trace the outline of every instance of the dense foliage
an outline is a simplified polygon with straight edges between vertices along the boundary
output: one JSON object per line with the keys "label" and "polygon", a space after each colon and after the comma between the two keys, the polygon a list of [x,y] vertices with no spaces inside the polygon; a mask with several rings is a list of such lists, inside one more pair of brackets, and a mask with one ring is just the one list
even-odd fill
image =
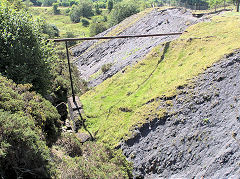
{"label": "dense foliage", "polygon": [[52,166],[50,159],[49,150],[47,146],[51,146],[57,139],[60,134],[60,123],[59,119],[60,117],[56,110],[49,101],[46,100],[34,92],[29,92],[30,85],[18,85],[0,75],[0,149],[0,176],[2,175],[8,178],[13,178],[31,175],[35,176],[49,177],[54,168]]}
{"label": "dense foliage", "polygon": [[70,17],[72,21],[76,23],[80,22],[80,20],[83,16],[84,17],[88,18],[92,16],[93,14],[92,4],[87,1],[81,1],[78,5],[74,5],[71,10],[70,13]]}
{"label": "dense foliage", "polygon": [[[77,138],[73,135],[61,135],[61,123],[60,119],[65,120],[58,113],[55,107],[46,98],[50,100],[55,106],[61,102],[65,102],[68,95],[69,88],[68,71],[64,55],[60,49],[59,54],[59,59],[53,54],[52,45],[43,39],[60,35],[57,26],[47,24],[39,20],[34,21],[25,9],[20,8],[21,3],[10,7],[6,4],[1,4],[0,10],[1,25],[1,49],[0,93],[0,178],[78,178],[85,177],[98,178],[113,177],[124,178],[131,174],[128,162],[120,155],[101,145],[93,143],[81,147]],[[79,75],[76,69],[72,67],[75,86],[80,86],[84,89],[84,84],[81,80],[77,79]],[[38,77],[43,73],[46,73],[42,82],[46,82],[47,86],[41,86],[41,78]],[[32,90],[37,90],[43,94],[45,98]],[[71,33],[67,33],[67,36],[75,36]],[[18,84],[7,78],[13,78]],[[82,19],[83,23],[87,24],[86,19]],[[56,147],[61,153],[54,151]],[[62,46],[57,46],[57,48],[62,48]],[[7,28],[3,28],[5,24]]]}
{"label": "dense foliage", "polygon": [[107,28],[107,27],[105,23],[103,22],[99,22],[97,23],[91,23],[90,28],[90,35],[93,36],[102,32],[108,29]]}
{"label": "dense foliage", "polygon": [[60,10],[58,8],[59,4],[57,3],[53,3],[53,12],[55,15],[60,14]]}
{"label": "dense foliage", "polygon": [[43,132],[43,136],[48,140],[48,144],[51,145],[56,139],[59,134],[60,120],[59,122],[60,117],[56,110],[49,101],[46,100],[42,97],[34,92],[29,92],[31,85],[17,85],[10,80],[8,80],[4,77],[0,76],[0,109],[3,109],[5,111],[9,111],[12,113],[23,113],[22,115],[29,117],[35,121],[35,125],[39,127]]}
{"label": "dense foliage", "polygon": [[18,11],[7,6],[2,4],[0,7],[0,52],[0,72],[17,83],[23,83],[21,84],[29,83],[33,84],[33,89],[37,91],[42,94],[45,94],[50,87],[51,73],[51,63],[53,63],[54,59],[51,54],[51,48],[50,44],[46,42],[42,36],[43,31],[47,27],[43,21],[34,21],[31,15],[28,14],[24,9]]}
{"label": "dense foliage", "polygon": [[119,23],[126,18],[130,16],[139,12],[137,4],[132,1],[130,1],[126,2],[118,3],[114,8],[111,13],[110,23],[111,27],[113,25],[115,25]]}
{"label": "dense foliage", "polygon": [[[131,172],[132,168],[127,161],[120,151],[114,151],[108,147],[103,145],[92,142],[88,142],[80,146],[82,146],[80,151],[78,147],[79,145],[76,138],[72,135],[65,134],[57,142],[55,147],[59,151],[64,151],[69,154],[72,158],[62,158],[59,156],[55,155],[55,159],[58,164],[58,168],[61,172],[61,178],[120,178],[118,179],[127,178],[132,178]],[[53,151],[57,153],[56,149]]]}

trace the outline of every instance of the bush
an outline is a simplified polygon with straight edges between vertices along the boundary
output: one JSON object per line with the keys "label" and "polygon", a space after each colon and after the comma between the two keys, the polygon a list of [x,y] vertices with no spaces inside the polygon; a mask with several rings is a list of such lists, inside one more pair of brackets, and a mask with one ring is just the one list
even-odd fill
{"label": "bush", "polygon": [[17,11],[8,7],[8,5],[2,5],[0,8],[0,50],[0,73],[5,76],[13,80],[14,82],[23,84],[28,83],[33,84],[33,90],[35,90],[42,94],[46,94],[48,89],[50,89],[50,84],[52,76],[51,73],[51,64],[53,63],[54,59],[51,53],[52,53],[51,45],[44,40],[42,36],[44,29],[45,22],[41,21],[34,21],[31,15],[30,15],[24,10]]}
{"label": "bush", "polygon": [[4,178],[44,178],[42,177],[48,178],[54,175],[54,168],[51,162],[50,157],[50,152],[46,144],[41,136],[41,131],[35,126],[34,122],[30,117],[24,116],[20,113],[10,114],[12,113],[0,110],[0,176]]}
{"label": "bush", "polygon": [[116,25],[117,24],[124,20],[126,18],[130,16],[139,12],[137,4],[133,2],[129,1],[130,2],[126,2],[118,3],[115,7],[111,12],[110,17],[110,26]]}
{"label": "bush", "polygon": [[42,33],[43,31],[43,33],[48,35],[47,38],[50,38],[59,37],[59,29],[55,26],[57,25],[52,24],[48,24],[44,23],[42,27],[43,29]]}
{"label": "bush", "polygon": [[68,2],[64,1],[66,2],[62,2],[58,5],[65,7],[69,7],[70,6],[70,2]]}
{"label": "bush", "polygon": [[88,20],[84,18],[81,19],[82,25],[86,27],[90,24]]}
{"label": "bush", "polygon": [[42,130],[42,134],[46,141],[49,146],[57,140],[57,138],[60,134],[60,126],[61,124],[59,120],[61,116],[57,113],[56,108],[53,107],[50,102],[46,100],[39,95],[34,92],[28,92],[32,85],[17,85],[10,80],[8,80],[4,77],[0,75],[0,109],[11,112],[12,113],[16,113],[21,112],[23,116],[29,117],[34,120],[35,124],[38,128]]}
{"label": "bush", "polygon": [[57,2],[57,0],[42,0],[42,6],[52,6],[53,3]]}
{"label": "bush", "polygon": [[89,18],[90,17],[93,15],[92,4],[86,1],[81,1],[81,3],[77,5],[72,6],[72,8],[70,12],[70,15],[71,21],[76,23],[80,22],[80,18],[83,17]]}
{"label": "bush", "polygon": [[103,22],[98,22],[94,23],[91,23],[90,28],[90,35],[93,36],[98,34],[106,30],[107,30],[107,25]]}
{"label": "bush", "polygon": [[[63,159],[59,158],[54,159],[59,162],[58,166],[61,173],[61,178],[121,178],[132,178],[131,171],[132,169],[130,163],[126,159],[120,152],[116,152],[109,148],[97,143],[91,142],[85,142],[81,147],[82,156],[78,157],[72,157],[74,158],[67,157]],[[74,137],[69,135],[68,137],[64,136],[60,145],[62,150],[67,152],[72,151],[71,147],[73,146],[78,147],[77,143],[72,139],[70,139]]]}
{"label": "bush", "polygon": [[31,178],[48,177],[55,175],[53,166],[50,159],[50,152],[47,146],[51,146],[57,139],[60,134],[60,123],[59,119],[60,117],[56,110],[49,101],[46,100],[39,95],[33,92],[29,92],[31,85],[17,85],[11,81],[0,75],[0,176],[4,178],[10,178],[27,177]]}
{"label": "bush", "polygon": [[112,0],[108,0],[107,4],[108,12],[111,12],[113,8],[113,1]]}
{"label": "bush", "polygon": [[106,7],[106,3],[101,1],[99,3],[98,1],[99,8],[105,9]]}
{"label": "bush", "polygon": [[106,63],[108,64],[104,64],[101,68],[102,72],[105,73],[108,71],[109,71],[113,64],[111,63]]}
{"label": "bush", "polygon": [[64,15],[68,16],[70,13],[70,8],[68,8],[64,11]]}
{"label": "bush", "polygon": [[[68,38],[75,38],[76,37],[73,32],[66,32],[66,33],[65,37]],[[69,47],[76,45],[78,43],[75,41],[69,41],[68,44]]]}
{"label": "bush", "polygon": [[100,15],[102,12],[99,8],[99,6],[97,2],[95,5],[95,13],[96,15]]}
{"label": "bush", "polygon": [[72,22],[76,23],[80,22],[80,18],[81,16],[80,11],[79,11],[77,6],[75,5],[73,5],[71,10],[70,13],[70,18]]}
{"label": "bush", "polygon": [[57,3],[53,3],[53,13],[56,15],[60,14],[60,10],[58,8],[59,4]]}

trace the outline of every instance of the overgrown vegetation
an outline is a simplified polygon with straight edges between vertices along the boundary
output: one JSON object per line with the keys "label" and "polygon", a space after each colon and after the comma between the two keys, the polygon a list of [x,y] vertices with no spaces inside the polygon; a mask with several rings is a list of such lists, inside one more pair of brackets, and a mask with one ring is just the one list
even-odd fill
{"label": "overgrown vegetation", "polygon": [[[71,135],[67,134],[67,135],[62,136],[56,144],[52,149],[52,151],[55,155],[55,159],[57,163],[58,170],[61,171],[60,177],[63,178],[76,178],[74,177],[81,178],[131,178],[131,168],[129,164],[121,153],[120,151],[115,151],[101,144],[97,144],[93,142],[88,142],[81,146],[81,151],[72,151],[77,148],[77,142],[76,144],[77,139],[73,140],[75,137]],[[69,153],[69,154],[73,153],[76,157],[68,157],[63,153]]]}
{"label": "overgrown vegetation", "polygon": [[0,67],[0,73],[15,81],[17,83],[29,83],[33,84],[33,89],[41,93],[41,94],[45,94],[50,87],[51,73],[51,65],[54,60],[51,53],[51,46],[47,44],[42,36],[44,29],[46,29],[46,24],[42,21],[34,22],[31,16],[24,9],[18,11],[13,9],[6,6],[0,6],[0,17],[1,21],[0,28],[1,35],[0,36],[0,52],[1,50],[0,59],[1,60]]}
{"label": "overgrown vegetation", "polygon": [[[228,5],[232,4],[237,7],[237,0],[170,0],[172,1],[164,0],[118,0],[114,1],[110,0],[85,0],[81,1],[77,0],[66,0],[62,1],[54,0],[39,0],[37,1],[33,1],[32,3],[37,6],[40,4],[43,6],[52,6],[52,8],[48,7],[31,7],[30,9],[34,9],[33,13],[38,16],[44,17],[49,23],[57,26],[60,30],[60,36],[64,36],[68,32],[72,31],[76,36],[92,36],[97,34],[103,31],[107,28],[111,27],[117,24],[126,18],[136,13],[144,10],[148,8],[164,6],[173,6],[184,7],[189,8],[195,10],[206,10],[210,8],[215,9],[215,10],[219,7],[225,7]],[[87,18],[89,24],[83,23],[85,22],[84,18]],[[99,19],[96,24],[95,18]]]}
{"label": "overgrown vegetation", "polygon": [[[163,117],[165,109],[157,110],[160,97],[174,95],[177,86],[185,84],[187,80],[200,73],[226,53],[230,53],[234,49],[239,48],[239,45],[235,39],[239,38],[239,17],[234,15],[214,18],[212,22],[201,23],[192,27],[178,40],[156,48],[140,63],[132,67],[128,67],[123,75],[119,73],[96,88],[82,96],[88,125],[91,131],[98,132],[97,137],[98,143],[90,142],[81,145],[74,134],[61,134],[61,126],[66,117],[60,116],[54,106],[62,102],[66,102],[68,96],[70,95],[68,73],[63,45],[54,46],[57,53],[53,53],[53,44],[47,42],[46,39],[60,36],[70,37],[95,35],[129,16],[146,8],[158,5],[159,1],[106,1],[102,0],[97,2],[87,1],[64,0],[60,2],[53,0],[26,1],[23,3],[19,0],[8,1],[2,0],[0,8],[0,29],[1,33],[0,46],[0,156],[0,178],[7,178],[101,178],[131,178],[131,166],[120,152],[112,149],[120,140],[132,135],[130,131],[148,120]],[[106,35],[116,35],[139,20],[152,9],[141,12],[138,16],[123,23]],[[86,91],[85,82],[78,79],[79,74],[76,67],[72,66],[75,89],[79,95]],[[106,64],[98,73],[105,72],[111,68],[111,64]],[[70,22],[70,15],[74,15],[76,7],[76,23]],[[31,5],[53,6],[47,8],[31,7]],[[38,19],[39,16],[44,16],[50,24]],[[28,9],[33,9],[34,18],[29,14]]]}
{"label": "overgrown vegetation", "polygon": [[[240,18],[237,14],[231,13],[227,13],[224,17],[216,16],[209,22],[205,22],[194,25],[187,29],[188,32],[184,34],[177,40],[169,43],[169,46],[160,46],[156,48],[139,63],[132,67],[126,67],[124,75],[120,72],[115,75],[81,97],[84,107],[86,118],[91,131],[98,131],[98,136],[99,141],[108,143],[112,146],[117,145],[120,140],[132,135],[130,131],[135,127],[140,125],[151,119],[162,117],[165,113],[164,109],[158,109],[159,104],[164,97],[176,94],[176,88],[186,83],[195,76],[202,72],[226,54],[230,53],[235,49],[240,48],[240,44],[235,39],[240,38],[239,23]],[[160,62],[164,51],[164,61]],[[126,112],[120,109],[128,109]]]}
{"label": "overgrown vegetation", "polygon": [[59,119],[60,117],[56,109],[52,106],[50,102],[46,100],[34,92],[29,92],[31,85],[18,85],[0,75],[0,149],[0,176],[10,178],[33,176],[38,176],[49,177],[55,175],[55,170],[50,159],[50,153],[47,146],[51,146],[57,139],[60,134],[60,123]]}
{"label": "overgrown vegetation", "polygon": [[[125,178],[131,175],[129,164],[123,156],[119,153],[107,148],[103,145],[97,144],[93,142],[87,144],[81,145],[76,137],[72,135],[61,134],[61,127],[67,117],[60,116],[57,110],[54,106],[62,102],[66,102],[69,90],[68,71],[64,55],[62,52],[62,45],[58,46],[57,54],[53,53],[53,45],[44,39],[59,35],[57,29],[54,25],[47,24],[42,20],[34,20],[22,3],[16,4],[2,1],[0,8],[0,17],[1,21],[0,25],[1,37],[0,41],[1,45],[0,74],[0,178],[66,178],[70,177],[74,178],[99,177],[99,178],[112,177]],[[85,90],[84,82],[78,79],[79,74],[75,67],[72,66],[76,92],[80,94]],[[36,90],[45,96],[43,97],[34,91]],[[18,84],[5,77],[14,79]],[[42,82],[48,84],[43,87]],[[72,36],[71,32],[66,36]],[[61,153],[57,152],[58,149]]]}
{"label": "overgrown vegetation", "polygon": [[126,18],[130,16],[139,12],[138,5],[137,3],[133,1],[129,1],[125,2],[124,1],[122,2],[117,4],[111,12],[110,19],[110,23],[109,21],[110,26],[116,25],[117,24],[124,20]]}

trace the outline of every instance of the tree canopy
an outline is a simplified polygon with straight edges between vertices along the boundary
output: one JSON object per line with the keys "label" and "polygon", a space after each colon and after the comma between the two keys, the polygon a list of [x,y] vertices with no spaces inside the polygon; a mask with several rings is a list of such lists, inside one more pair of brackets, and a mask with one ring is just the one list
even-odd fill
{"label": "tree canopy", "polygon": [[39,20],[33,20],[32,16],[28,14],[28,12],[23,9],[21,10],[17,10],[10,8],[8,4],[2,3],[0,7],[0,52],[1,50],[0,59],[0,73],[5,76],[11,79],[15,82],[24,84],[29,83],[33,84],[33,89],[37,91],[42,94],[45,94],[50,87],[51,73],[51,64],[54,59],[51,53],[51,45],[47,43],[43,36],[43,31],[46,30],[46,25],[43,21]]}

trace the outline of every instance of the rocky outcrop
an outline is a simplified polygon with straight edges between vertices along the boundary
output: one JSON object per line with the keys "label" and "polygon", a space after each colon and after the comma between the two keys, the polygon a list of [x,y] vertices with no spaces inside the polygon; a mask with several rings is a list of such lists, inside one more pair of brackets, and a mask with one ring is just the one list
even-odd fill
{"label": "rocky outcrop", "polygon": [[[133,64],[142,59],[151,49],[160,44],[164,42],[170,41],[179,37],[180,36],[164,36],[162,37],[138,38],[120,39],[116,39],[98,42],[99,41],[86,41],[82,43],[78,46],[72,48],[71,51],[76,58],[75,62],[81,74],[81,78],[88,81],[88,86],[91,87],[98,85],[106,79],[112,76],[125,67],[129,65]],[[195,23],[199,22],[204,19],[202,18],[193,17],[191,12],[185,9],[179,8],[172,8],[164,10],[159,10],[158,7],[147,14],[142,18],[134,23],[129,27],[124,30],[120,29],[118,25],[99,35],[102,36],[106,34],[119,28],[121,32],[114,35],[126,35],[147,34],[164,33],[183,32],[189,26]],[[126,27],[132,21],[134,21],[137,15],[135,15],[122,22],[122,24],[126,23]]]}
{"label": "rocky outcrop", "polygon": [[239,71],[240,67],[240,52],[236,52],[235,54],[231,54],[206,70],[204,73],[193,79],[193,85],[180,86],[178,90],[178,95],[171,100],[171,105],[167,105],[159,106],[159,108],[166,108],[168,111],[165,116],[159,119],[155,119],[151,122],[144,125],[135,131],[138,135],[122,144],[121,148],[128,159],[133,162],[134,166],[133,174],[135,178],[225,178],[239,178],[240,174],[240,75]]}

